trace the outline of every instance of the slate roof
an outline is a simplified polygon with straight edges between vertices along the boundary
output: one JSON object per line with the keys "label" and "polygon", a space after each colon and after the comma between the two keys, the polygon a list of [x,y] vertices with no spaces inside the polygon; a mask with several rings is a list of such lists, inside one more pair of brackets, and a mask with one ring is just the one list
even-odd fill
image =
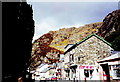
{"label": "slate roof", "polygon": [[51,69],[51,67],[48,67],[44,69],[40,72],[42,73],[45,73]]}
{"label": "slate roof", "polygon": [[41,65],[36,68],[40,68],[46,64],[41,64]]}
{"label": "slate roof", "polygon": [[53,69],[55,65],[56,64],[52,64],[50,65],[42,70],[41,69],[41,73],[45,73],[51,69]]}
{"label": "slate roof", "polygon": [[120,60],[120,52],[119,52],[115,54],[105,58],[99,61],[97,62],[99,63],[104,62],[108,61],[107,62],[114,60]]}
{"label": "slate roof", "polygon": [[115,53],[120,53],[120,51],[112,51],[112,55],[117,54]]}
{"label": "slate roof", "polygon": [[68,44],[63,48],[66,48],[70,45],[75,45],[73,44]]}

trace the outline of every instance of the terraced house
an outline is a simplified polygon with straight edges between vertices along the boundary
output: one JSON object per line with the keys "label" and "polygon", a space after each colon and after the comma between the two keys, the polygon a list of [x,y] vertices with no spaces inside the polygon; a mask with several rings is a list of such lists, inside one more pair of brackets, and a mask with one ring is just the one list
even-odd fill
{"label": "terraced house", "polygon": [[95,64],[96,66],[96,62],[111,55],[111,51],[114,49],[111,48],[111,44],[106,41],[102,38],[95,34],[92,34],[90,35],[82,40],[82,41],[79,42],[70,47],[69,49],[65,51],[64,55],[65,55],[64,61],[65,67],[65,73],[67,78],[68,76],[67,80],[69,78],[71,80],[75,80],[73,79],[80,80],[84,80],[85,78],[85,77],[89,80],[92,78],[90,77],[92,74],[94,70],[95,68],[96,70]]}

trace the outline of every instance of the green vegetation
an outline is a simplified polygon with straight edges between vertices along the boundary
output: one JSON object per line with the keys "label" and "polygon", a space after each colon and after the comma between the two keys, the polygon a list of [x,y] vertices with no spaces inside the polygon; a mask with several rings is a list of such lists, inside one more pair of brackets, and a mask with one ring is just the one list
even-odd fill
{"label": "green vegetation", "polygon": [[115,31],[113,32],[109,35],[109,36],[104,39],[112,44],[112,48],[117,51],[120,51],[120,31]]}

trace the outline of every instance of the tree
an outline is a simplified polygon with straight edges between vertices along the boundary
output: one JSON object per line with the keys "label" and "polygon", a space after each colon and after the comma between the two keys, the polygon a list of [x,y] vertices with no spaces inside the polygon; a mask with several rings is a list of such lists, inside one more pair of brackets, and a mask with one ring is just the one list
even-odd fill
{"label": "tree", "polygon": [[21,78],[26,79],[26,76],[25,78],[27,67],[28,67],[30,63],[29,60],[31,57],[32,44],[32,40],[34,32],[34,21],[32,16],[33,14],[32,7],[25,2],[2,2],[2,20],[3,26],[2,30],[3,34],[2,43],[3,41],[2,50],[2,56],[3,60],[1,61],[3,62],[2,69],[3,67],[2,74],[2,80],[6,82],[17,82],[17,80],[19,77],[23,77]]}

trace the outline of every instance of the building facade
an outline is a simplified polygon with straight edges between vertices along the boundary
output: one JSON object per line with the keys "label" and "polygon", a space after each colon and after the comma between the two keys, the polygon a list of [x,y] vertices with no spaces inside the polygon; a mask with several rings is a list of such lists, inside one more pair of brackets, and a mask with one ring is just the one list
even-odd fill
{"label": "building facade", "polygon": [[[87,67],[91,65],[93,65],[93,69],[95,64],[96,66],[97,61],[101,60],[102,59],[111,55],[111,51],[113,50],[110,46],[112,45],[100,37],[95,34],[92,34],[90,35],[81,41],[75,44],[67,50],[66,51],[64,55],[65,55],[64,62],[64,64],[68,66],[69,68],[68,67],[69,73],[68,71],[68,76],[70,79],[71,80],[77,79],[81,76],[80,75],[78,76],[76,71],[78,71],[76,70],[81,68],[77,66],[82,65],[87,65]],[[84,73],[85,77],[89,77],[87,75],[89,74],[86,74],[85,76],[85,72],[90,72],[85,68],[86,69],[82,68],[84,69],[83,72],[84,70],[83,75]],[[92,73],[94,71],[91,71],[91,75]],[[89,76],[90,79],[90,74]],[[93,70],[92,68],[91,70]]]}
{"label": "building facade", "polygon": [[[118,53],[113,54],[110,56],[103,59],[99,61],[98,62],[100,66],[107,65],[103,67],[104,70],[100,72],[105,72],[106,74],[108,70],[109,75],[108,77],[107,75],[107,79],[114,80],[120,80],[120,52],[116,52]],[[108,69],[107,71],[106,69],[107,67]]]}

